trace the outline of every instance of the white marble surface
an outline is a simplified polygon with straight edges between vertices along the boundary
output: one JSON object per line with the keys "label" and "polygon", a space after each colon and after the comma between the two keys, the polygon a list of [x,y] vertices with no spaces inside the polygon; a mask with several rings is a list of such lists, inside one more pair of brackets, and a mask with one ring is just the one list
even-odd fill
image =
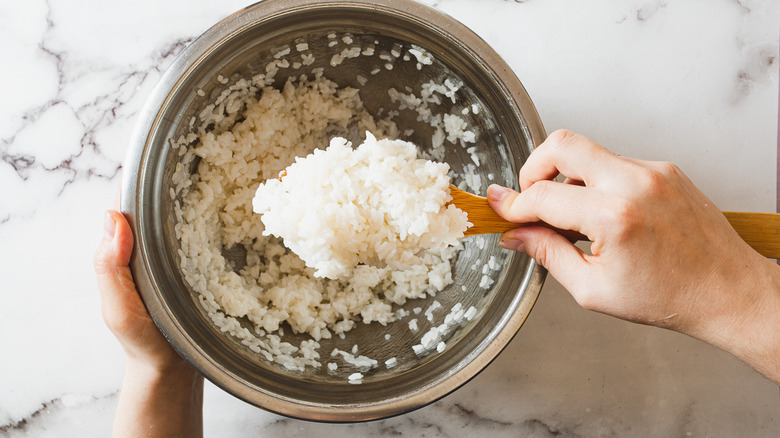
{"label": "white marble surface", "polygon": [[[108,435],[122,372],[123,352],[102,323],[90,257],[102,233],[103,211],[113,203],[128,137],[141,106],[163,70],[189,41],[221,18],[249,3],[242,1],[188,1],[8,0],[0,2],[2,105],[0,109],[0,358],[0,437],[76,437]],[[481,34],[510,63],[534,100],[549,131],[564,126],[591,136],[621,154],[677,162],[722,210],[775,211],[778,74],[778,28],[780,4],[773,0],[603,0],[580,2],[563,0],[427,0]],[[354,425],[324,425],[283,418],[248,405],[207,384],[204,422],[207,436],[533,436],[622,436],[767,437],[780,435],[780,397],[779,388],[727,354],[678,334],[631,324],[582,310],[554,280],[548,280],[534,312],[507,350],[476,379],[443,400],[412,413],[385,421]]]}

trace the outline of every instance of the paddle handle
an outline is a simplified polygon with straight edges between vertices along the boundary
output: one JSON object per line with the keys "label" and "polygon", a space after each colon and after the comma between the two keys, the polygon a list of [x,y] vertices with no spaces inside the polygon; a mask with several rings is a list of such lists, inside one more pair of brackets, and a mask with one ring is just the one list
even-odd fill
{"label": "paddle handle", "polygon": [[763,256],[771,258],[780,259],[780,214],[774,213],[727,212],[723,212],[727,219],[743,240]]}
{"label": "paddle handle", "polygon": [[[727,219],[743,240],[765,257],[780,259],[780,214],[771,213],[723,212]],[[531,224],[518,224],[507,221],[500,217],[489,205],[487,198],[482,197],[463,191],[451,186],[452,203],[468,213],[469,221],[474,225],[465,231],[465,236],[481,234],[503,233],[512,229]],[[567,230],[555,230],[572,240],[587,240],[587,238],[578,233]],[[546,224],[540,223],[540,225],[556,229]]]}

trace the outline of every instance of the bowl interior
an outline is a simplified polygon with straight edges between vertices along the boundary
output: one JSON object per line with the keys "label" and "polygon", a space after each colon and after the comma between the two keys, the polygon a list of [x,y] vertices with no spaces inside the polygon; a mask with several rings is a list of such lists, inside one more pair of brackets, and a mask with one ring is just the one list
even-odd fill
{"label": "bowl interior", "polygon": [[[295,45],[304,41],[316,59],[312,65],[280,69],[272,86],[281,87],[290,76],[311,75],[312,69],[323,68],[324,76],[340,85],[358,88],[366,108],[374,115],[399,108],[388,95],[388,88],[418,93],[424,83],[454,78],[463,84],[454,103],[445,99],[436,111],[461,115],[477,134],[476,151],[482,192],[492,182],[515,187],[518,169],[543,134],[535,112],[520,85],[505,65],[483,42],[456,22],[426,7],[405,2],[390,2],[367,5],[357,2],[308,2],[304,6],[290,7],[291,1],[265,1],[227,18],[194,42],[177,60],[159,85],[133,148],[140,149],[134,195],[123,197],[123,206],[131,211],[138,242],[133,268],[145,302],[156,322],[177,350],[214,383],[250,403],[287,415],[323,421],[358,421],[398,414],[433,401],[463,384],[491,361],[520,327],[538,295],[545,274],[529,257],[500,250],[496,236],[466,238],[455,267],[454,283],[431,299],[408,301],[403,307],[413,315],[416,307],[424,310],[436,299],[442,307],[430,322],[422,313],[386,326],[360,323],[343,340],[338,337],[320,341],[321,368],[295,373],[269,362],[217,328],[180,272],[174,205],[170,196],[173,172],[180,158],[169,142],[191,131],[190,121],[235,81],[261,73],[279,51],[290,46],[289,62],[298,61]],[[476,317],[445,336],[446,350],[418,356],[412,348],[427,330],[440,323],[455,304],[478,309]],[[333,372],[323,364],[338,360],[329,356],[334,347],[348,351],[357,344],[361,354],[378,360],[379,367],[366,371],[360,385],[349,384],[346,377],[358,369],[342,364]],[[394,120],[402,132],[411,127],[415,132],[401,137],[425,148],[430,146],[434,128],[417,120],[417,112],[401,109]],[[353,45],[374,46],[376,55],[347,59],[334,68],[330,59],[348,45],[340,39],[347,34]],[[459,176],[473,160],[466,148],[447,143],[445,160]],[[413,43],[433,54],[434,62],[419,69],[414,57],[402,62]],[[491,258],[501,267],[490,273],[492,286],[480,287],[484,267]],[[402,55],[389,71],[378,55],[400,48]],[[285,327],[284,340],[296,345],[306,338]],[[417,317],[419,331],[410,331],[407,320]],[[398,366],[385,368],[384,361],[395,356]],[[332,34],[338,34],[339,44],[331,48]],[[479,113],[463,112],[476,103]]]}

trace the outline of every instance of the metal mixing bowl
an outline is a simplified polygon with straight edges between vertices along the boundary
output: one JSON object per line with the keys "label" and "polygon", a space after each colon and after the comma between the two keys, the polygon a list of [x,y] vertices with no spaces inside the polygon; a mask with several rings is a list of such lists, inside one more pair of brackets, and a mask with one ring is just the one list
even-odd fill
{"label": "metal mixing bowl", "polygon": [[[388,87],[418,89],[425,81],[456,77],[464,83],[456,104],[444,103],[441,109],[454,112],[478,102],[481,112],[464,116],[478,131],[477,152],[482,160],[478,171],[485,182],[489,173],[497,183],[515,187],[518,170],[529,154],[544,138],[544,129],[527,93],[508,66],[484,41],[457,21],[431,8],[408,0],[266,0],[233,14],[204,33],[180,54],[160,81],[140,116],[124,168],[121,206],[130,219],[136,240],[131,266],[137,286],[152,317],[173,347],[208,379],[235,396],[270,411],[304,419],[338,422],[363,421],[401,414],[433,402],[466,383],[498,355],[524,323],[540,291],[546,272],[525,255],[503,251],[497,245],[497,236],[487,237],[482,249],[473,238],[468,238],[455,266],[455,283],[436,296],[444,309],[432,323],[438,324],[455,302],[479,308],[478,316],[449,335],[443,352],[416,356],[411,347],[432,324],[421,316],[419,333],[411,333],[405,320],[386,326],[360,324],[343,339],[322,340],[322,364],[329,362],[329,352],[335,347],[345,350],[358,343],[361,354],[378,359],[380,366],[366,373],[361,385],[348,384],[346,376],[355,371],[343,365],[334,373],[324,367],[295,373],[270,363],[215,327],[184,279],[180,268],[172,201],[169,194],[178,157],[168,142],[189,131],[189,121],[227,86],[217,76],[233,79],[260,73],[279,47],[306,40],[317,59],[309,68],[324,67],[325,76],[342,86],[360,87],[364,103],[371,112],[394,107],[387,94]],[[419,45],[434,55],[436,63],[419,71],[413,62],[398,62],[393,70],[370,74],[379,63],[375,57],[348,59],[336,69],[329,65],[333,50],[327,45],[328,32],[349,33],[357,40],[378,41],[378,50],[390,50],[395,43]],[[423,147],[430,144],[432,128],[417,121],[415,112],[402,110],[395,120],[401,129],[416,129],[408,139]],[[480,288],[481,268],[493,256],[502,264],[490,289]],[[459,173],[470,159],[463,147],[449,147],[445,160]],[[433,299],[409,301],[404,308],[427,307]],[[303,338],[288,329],[284,338],[296,344]],[[390,357],[398,358],[398,366],[387,370],[382,363]],[[356,79],[358,74],[370,79],[362,88]],[[288,75],[280,72],[275,86],[280,86]]]}

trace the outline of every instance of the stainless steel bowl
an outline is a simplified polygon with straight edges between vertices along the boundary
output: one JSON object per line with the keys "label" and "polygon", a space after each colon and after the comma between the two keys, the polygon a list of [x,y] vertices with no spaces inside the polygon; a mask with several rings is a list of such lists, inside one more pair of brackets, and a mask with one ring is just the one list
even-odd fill
{"label": "stainless steel bowl", "polygon": [[[468,116],[469,123],[479,130],[478,152],[483,160],[478,170],[483,178],[493,173],[495,181],[513,187],[520,165],[544,137],[543,127],[528,95],[509,67],[483,40],[457,21],[431,8],[408,0],[266,0],[233,14],[211,28],[184,50],[164,75],[141,113],[125,164],[121,201],[122,209],[128,214],[137,240],[131,263],[136,284],[152,317],[173,347],[208,379],[235,396],[267,410],[294,417],[329,422],[365,421],[404,413],[437,400],[467,382],[494,359],[517,332],[532,309],[546,273],[527,256],[500,250],[495,236],[488,237],[483,249],[468,239],[455,267],[455,283],[435,298],[447,309],[458,303],[480,309],[476,318],[450,335],[444,352],[417,357],[410,348],[432,324],[420,317],[420,332],[412,333],[404,321],[386,326],[359,324],[344,341],[337,338],[322,341],[323,363],[334,346],[347,350],[359,343],[361,353],[379,360],[380,366],[366,374],[361,385],[348,384],[345,376],[354,371],[343,367],[331,374],[326,367],[293,373],[263,359],[215,327],[198,302],[197,296],[182,277],[177,251],[179,244],[174,234],[175,217],[170,196],[171,176],[178,159],[168,142],[189,131],[189,121],[226,87],[218,78],[250,77],[261,71],[278,47],[305,39],[316,56],[316,62],[308,68],[324,67],[325,76],[343,86],[360,87],[363,100],[370,112],[392,108],[387,88],[418,87],[427,80],[457,77],[466,85],[458,92],[458,104],[443,106],[448,112],[478,102],[482,111]],[[367,57],[349,59],[336,69],[329,65],[332,50],[328,47],[326,35],[330,32],[349,32],[354,38],[379,41],[379,47],[389,50],[397,42],[418,45],[435,55],[435,64],[418,72],[414,62],[400,63],[391,71],[369,74],[378,62]],[[431,128],[417,121],[415,113],[403,110],[396,120],[401,129],[415,128],[410,140],[420,145],[430,144]],[[479,287],[482,266],[493,255],[502,265],[490,290]],[[471,158],[461,147],[450,147],[445,160],[458,172]],[[398,357],[399,365],[389,370],[380,364],[389,357]],[[430,301],[409,302],[404,308],[426,307]],[[364,87],[357,84],[357,73],[371,78]],[[288,329],[284,340],[301,340]],[[288,76],[280,73],[276,86]],[[445,311],[433,321],[438,324]]]}

